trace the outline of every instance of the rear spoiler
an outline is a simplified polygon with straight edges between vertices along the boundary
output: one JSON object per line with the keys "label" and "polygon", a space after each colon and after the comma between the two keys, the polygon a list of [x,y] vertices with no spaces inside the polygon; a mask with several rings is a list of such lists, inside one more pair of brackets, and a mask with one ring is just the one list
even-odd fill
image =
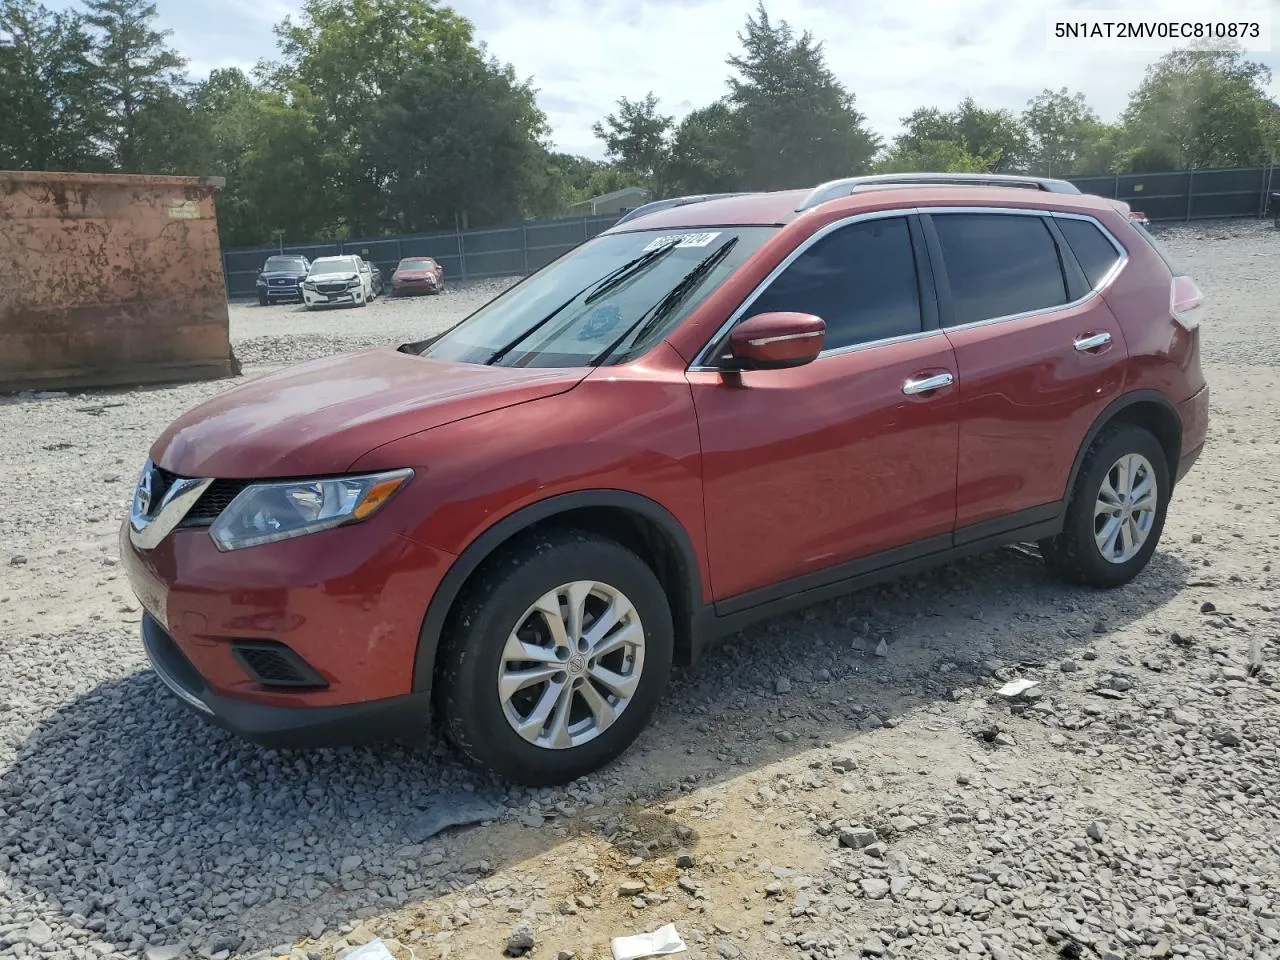
{"label": "rear spoiler", "polygon": [[1124,215],[1127,219],[1145,226],[1150,223],[1149,218],[1141,211],[1133,210],[1127,202],[1116,199],[1108,199],[1114,208]]}

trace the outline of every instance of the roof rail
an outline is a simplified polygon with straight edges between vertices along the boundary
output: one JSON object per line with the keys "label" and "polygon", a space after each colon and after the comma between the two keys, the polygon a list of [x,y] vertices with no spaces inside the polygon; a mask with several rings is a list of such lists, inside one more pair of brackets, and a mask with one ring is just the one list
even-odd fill
{"label": "roof rail", "polygon": [[647,203],[628,212],[615,223],[615,227],[640,217],[664,210],[689,204],[742,195],[738,193],[719,193],[715,194],[692,195],[660,200]]}
{"label": "roof rail", "polygon": [[830,181],[819,185],[810,192],[795,210],[801,212],[833,199],[849,195],[863,188],[871,188],[892,185],[928,185],[995,186],[1035,189],[1054,193],[1081,194],[1080,190],[1065,180],[1029,176],[971,173],[904,173],[860,176]]}

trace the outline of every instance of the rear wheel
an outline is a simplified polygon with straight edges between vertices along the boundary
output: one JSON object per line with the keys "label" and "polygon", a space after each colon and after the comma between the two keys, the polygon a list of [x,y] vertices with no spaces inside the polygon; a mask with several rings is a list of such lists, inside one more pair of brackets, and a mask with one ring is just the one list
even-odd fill
{"label": "rear wheel", "polygon": [[1040,543],[1041,551],[1052,572],[1071,582],[1106,588],[1127,584],[1145,567],[1159,542],[1171,493],[1171,480],[1165,452],[1155,437],[1146,430],[1126,423],[1105,427],[1086,455],[1067,509],[1063,530],[1058,536]]}
{"label": "rear wheel", "polygon": [[535,786],[565,783],[596,770],[625,751],[645,727],[667,683],[673,654],[673,630],[669,605],[659,581],[643,559],[613,541],[583,532],[557,531],[531,537],[493,557],[473,579],[452,614],[443,639],[439,675],[440,707],[447,737],[467,758],[512,780]]}

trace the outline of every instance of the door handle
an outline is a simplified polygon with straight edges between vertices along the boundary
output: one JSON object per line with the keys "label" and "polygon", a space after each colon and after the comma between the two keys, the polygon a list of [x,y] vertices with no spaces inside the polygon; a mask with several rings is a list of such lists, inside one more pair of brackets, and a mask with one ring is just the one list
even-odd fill
{"label": "door handle", "polygon": [[905,395],[916,395],[931,392],[950,385],[955,381],[951,372],[943,372],[938,374],[919,379],[912,378],[904,382],[902,390]]}
{"label": "door handle", "polygon": [[1075,351],[1084,352],[1096,349],[1105,346],[1111,342],[1112,338],[1110,333],[1104,331],[1095,334],[1078,337],[1074,342]]}

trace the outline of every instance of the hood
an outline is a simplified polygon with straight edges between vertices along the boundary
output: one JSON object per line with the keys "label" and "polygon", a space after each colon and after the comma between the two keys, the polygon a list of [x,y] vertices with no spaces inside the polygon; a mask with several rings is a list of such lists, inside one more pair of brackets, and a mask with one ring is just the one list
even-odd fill
{"label": "hood", "polygon": [[317,283],[337,282],[354,280],[360,277],[359,272],[344,272],[342,273],[332,272],[320,274],[308,274],[304,279]]}
{"label": "hood", "polygon": [[396,270],[393,276],[403,279],[435,279],[435,272],[427,269],[415,269],[413,270]]}
{"label": "hood", "polygon": [[359,457],[385,443],[447,423],[570,390],[590,372],[590,368],[530,369],[438,362],[383,347],[311,361],[240,385],[191,410],[170,425],[152,447],[151,456],[156,465],[183,476],[240,479],[293,477],[346,472]]}
{"label": "hood", "polygon": [[290,270],[272,270],[270,271],[260,271],[259,276],[262,278],[280,278],[282,277],[294,279],[300,279],[306,276],[306,271]]}

